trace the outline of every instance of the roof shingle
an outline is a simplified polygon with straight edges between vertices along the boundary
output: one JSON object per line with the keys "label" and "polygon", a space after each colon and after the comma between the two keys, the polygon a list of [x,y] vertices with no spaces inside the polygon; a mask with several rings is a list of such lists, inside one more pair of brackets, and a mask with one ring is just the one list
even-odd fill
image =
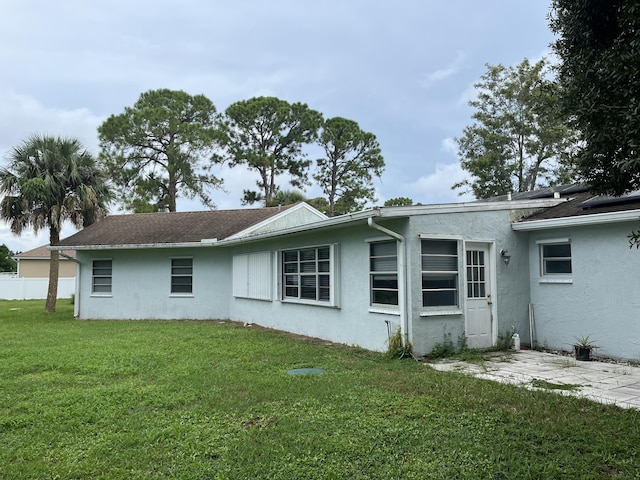
{"label": "roof shingle", "polygon": [[140,245],[188,243],[198,243],[205,239],[224,239],[272,217],[291,206],[253,209],[217,210],[209,211],[149,213],[117,215],[109,216],[60,241],[57,245],[70,247],[91,246]]}

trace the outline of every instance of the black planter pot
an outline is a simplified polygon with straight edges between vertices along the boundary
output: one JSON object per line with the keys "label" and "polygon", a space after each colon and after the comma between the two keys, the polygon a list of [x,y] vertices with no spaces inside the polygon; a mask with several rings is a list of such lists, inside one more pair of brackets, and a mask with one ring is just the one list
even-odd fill
{"label": "black planter pot", "polygon": [[574,345],[575,351],[575,356],[576,360],[581,361],[589,361],[592,359],[590,358],[591,348],[589,347],[585,347],[577,345],[575,347]]}

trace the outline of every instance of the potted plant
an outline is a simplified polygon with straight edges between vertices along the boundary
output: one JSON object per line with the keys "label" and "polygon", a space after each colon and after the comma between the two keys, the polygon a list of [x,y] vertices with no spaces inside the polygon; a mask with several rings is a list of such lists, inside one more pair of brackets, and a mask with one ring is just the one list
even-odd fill
{"label": "potted plant", "polygon": [[591,350],[598,347],[591,340],[589,335],[588,335],[584,337],[576,337],[576,343],[572,346],[574,346],[575,356],[576,360],[581,361],[591,361]]}

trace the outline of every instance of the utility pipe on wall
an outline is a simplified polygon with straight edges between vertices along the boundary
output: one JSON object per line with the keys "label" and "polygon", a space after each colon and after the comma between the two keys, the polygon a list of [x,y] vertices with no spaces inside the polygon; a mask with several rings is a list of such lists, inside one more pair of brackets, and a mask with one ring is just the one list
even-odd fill
{"label": "utility pipe on wall", "polygon": [[398,299],[400,314],[401,333],[404,346],[409,345],[407,305],[406,296],[407,296],[406,289],[406,242],[404,237],[398,233],[377,224],[372,217],[368,217],[368,226],[373,229],[377,230],[397,240],[398,242],[398,287],[399,295]]}

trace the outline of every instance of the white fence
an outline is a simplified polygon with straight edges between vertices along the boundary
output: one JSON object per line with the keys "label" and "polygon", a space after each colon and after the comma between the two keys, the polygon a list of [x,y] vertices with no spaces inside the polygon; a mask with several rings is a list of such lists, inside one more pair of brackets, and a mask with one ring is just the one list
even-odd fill
{"label": "white fence", "polygon": [[[48,287],[48,278],[24,278],[0,276],[0,300],[46,299]],[[70,298],[75,291],[75,278],[59,278],[57,298]]]}

